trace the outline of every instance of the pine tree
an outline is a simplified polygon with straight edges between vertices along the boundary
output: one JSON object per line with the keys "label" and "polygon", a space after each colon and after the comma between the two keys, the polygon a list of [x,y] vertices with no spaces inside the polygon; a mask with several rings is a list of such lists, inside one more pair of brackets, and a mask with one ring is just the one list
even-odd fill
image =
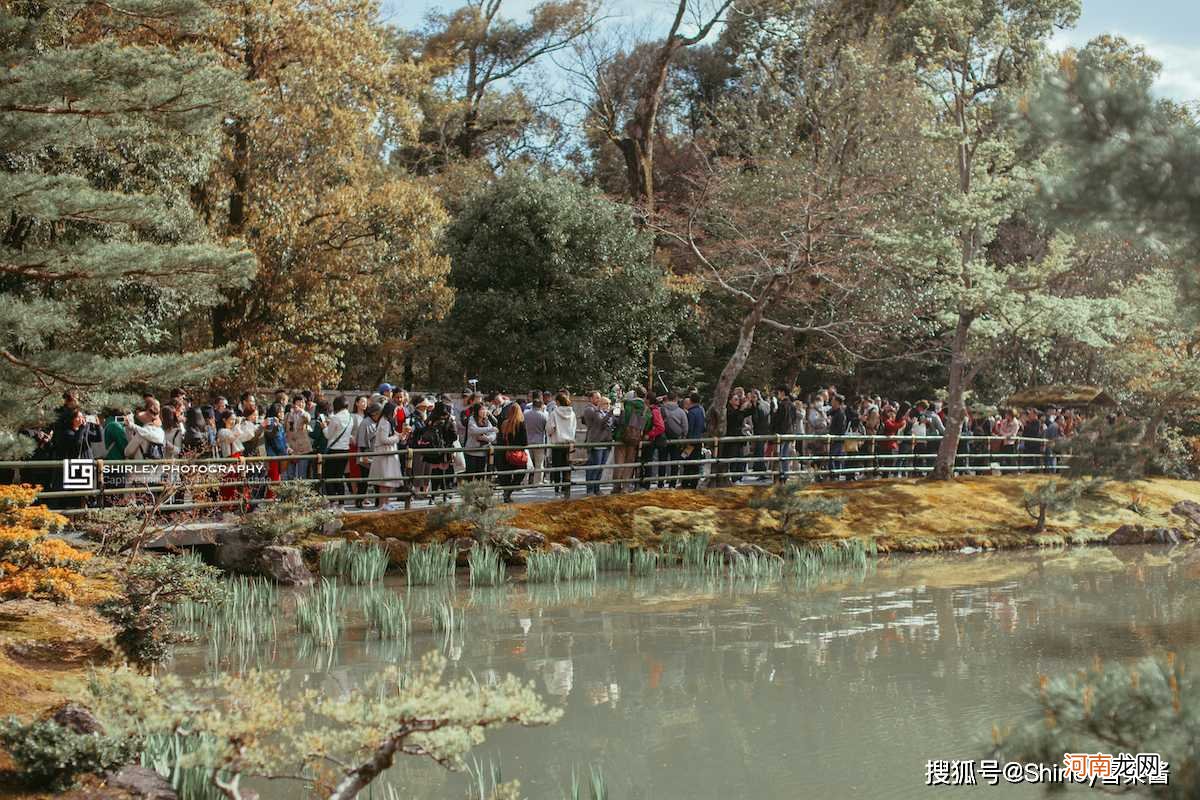
{"label": "pine tree", "polygon": [[840,498],[805,492],[814,480],[812,473],[802,471],[790,479],[776,484],[764,493],[752,498],[749,503],[750,507],[770,511],[779,517],[781,530],[786,534],[796,536],[803,534],[819,516],[839,516],[844,509],[845,501]]}
{"label": "pine tree", "polygon": [[[8,3],[0,11],[0,46],[4,60],[0,92],[0,207],[4,219],[0,259],[0,453],[25,450],[13,430],[42,416],[66,388],[83,389],[96,403],[113,393],[197,382],[230,369],[232,360],[222,351],[172,352],[94,346],[87,333],[92,319],[106,312],[84,300],[120,287],[126,297],[174,292],[200,303],[217,301],[217,289],[245,283],[253,271],[253,257],[235,244],[214,242],[191,212],[184,192],[169,194],[152,191],[144,173],[160,170],[159,186],[201,174],[214,153],[221,113],[241,101],[237,85],[206,51],[182,43],[205,23],[210,10],[193,0],[165,4],[143,0],[103,3],[53,1],[38,3]],[[134,162],[143,167],[140,181],[128,167]],[[137,303],[131,302],[126,313],[138,316]]]}

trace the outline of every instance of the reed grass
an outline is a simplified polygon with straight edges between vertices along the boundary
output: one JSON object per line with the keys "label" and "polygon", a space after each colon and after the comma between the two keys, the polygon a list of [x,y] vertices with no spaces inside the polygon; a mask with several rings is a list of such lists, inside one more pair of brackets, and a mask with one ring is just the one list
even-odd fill
{"label": "reed grass", "polygon": [[410,550],[406,567],[408,585],[430,585],[452,578],[455,572],[456,562],[456,552],[452,543],[431,543],[415,546]]}
{"label": "reed grass", "polygon": [[658,568],[660,560],[664,560],[660,552],[652,550],[639,549],[632,552],[632,557],[631,570],[633,575],[638,576],[645,576],[654,574]]}
{"label": "reed grass", "polygon": [[728,564],[728,573],[731,578],[742,580],[776,580],[782,577],[785,564],[783,559],[770,555],[751,552],[747,554],[739,553],[733,561]]}
{"label": "reed grass", "polygon": [[684,568],[695,569],[706,569],[705,560],[711,536],[707,533],[679,533],[677,534],[667,534],[662,537],[662,553],[673,561],[677,557]]}
{"label": "reed grass", "polygon": [[358,585],[375,583],[381,579],[387,570],[389,559],[387,551],[378,545],[362,542],[330,541],[321,552],[319,563],[320,573],[324,576],[338,579],[350,584]]}
{"label": "reed grass", "polygon": [[337,643],[341,630],[341,602],[344,594],[334,579],[322,578],[320,585],[297,599],[295,617],[297,629],[311,637],[315,643],[330,647]]}
{"label": "reed grass", "polygon": [[823,541],[813,546],[800,547],[791,544],[784,553],[788,573],[799,575],[818,574],[832,567],[845,567],[862,568],[877,556],[877,545],[874,539],[853,538],[834,541]]}
{"label": "reed grass", "polygon": [[625,542],[598,542],[590,546],[595,555],[597,570],[601,572],[614,571],[626,571],[630,570],[631,554],[631,548]]}
{"label": "reed grass", "polygon": [[597,577],[597,563],[595,553],[589,548],[584,547],[560,552],[536,550],[528,553],[526,562],[527,572],[527,581],[531,583],[553,583],[585,580],[594,581]]}
{"label": "reed grass", "polygon": [[362,607],[368,630],[378,635],[380,639],[407,641],[409,622],[404,603],[395,592],[381,587],[367,592],[361,596]]}
{"label": "reed grass", "polygon": [[472,548],[469,554],[468,563],[470,574],[470,581],[472,586],[497,586],[504,583],[506,574],[506,565],[502,555],[497,549],[485,544]]}
{"label": "reed grass", "polygon": [[470,778],[467,793],[468,800],[488,800],[496,796],[497,790],[503,783],[501,767],[499,763],[489,759],[486,769],[482,763],[476,758],[472,758],[472,762],[466,765],[465,770]]}
{"label": "reed grass", "polygon": [[[180,800],[224,800],[224,794],[212,783],[210,771],[195,767],[180,767],[182,760],[206,743],[198,736],[184,736],[176,732],[171,735],[157,733],[148,735],[144,738],[140,760],[142,766],[153,770],[169,782]],[[230,777],[222,772],[222,777],[226,779]]]}
{"label": "reed grass", "polygon": [[572,768],[569,800],[608,800],[608,791],[602,768],[598,765],[589,765],[588,784],[587,782],[588,796],[584,796],[580,777],[576,769]]}

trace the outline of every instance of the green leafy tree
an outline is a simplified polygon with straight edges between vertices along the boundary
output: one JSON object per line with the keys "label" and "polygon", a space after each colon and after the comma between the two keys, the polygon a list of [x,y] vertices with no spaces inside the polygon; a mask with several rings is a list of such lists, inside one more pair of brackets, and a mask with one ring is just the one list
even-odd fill
{"label": "green leafy tree", "polygon": [[1019,96],[1039,75],[1047,39],[1056,28],[1072,24],[1080,12],[1079,0],[918,0],[896,19],[895,46],[911,55],[917,73],[938,111],[922,134],[923,145],[939,155],[944,168],[927,173],[928,190],[923,201],[915,204],[895,243],[897,261],[927,290],[917,312],[928,315],[939,329],[948,370],[946,435],[942,438],[932,477],[950,478],[959,441],[965,396],[979,371],[1011,340],[1045,344],[1052,332],[1064,332],[1102,346],[1104,340],[1096,328],[1105,318],[1103,304],[1095,299],[1064,296],[1058,286],[1073,267],[1071,237],[1044,231],[1045,246],[1032,251],[1004,252],[993,247],[1001,227],[1029,204],[1040,165],[1038,150],[1020,151],[1014,131],[1002,124],[1006,98]]}
{"label": "green leafy tree", "polygon": [[562,178],[508,174],[473,198],[448,230],[446,241],[452,264],[450,282],[457,294],[448,321],[463,368],[489,385],[606,385],[638,375],[650,344],[668,339],[673,329],[672,296],[664,272],[649,261],[651,237],[632,223],[628,209]]}
{"label": "green leafy tree", "polygon": [[[236,244],[212,240],[180,195],[155,192],[165,181],[137,180],[107,167],[152,152],[164,153],[157,166],[184,176],[203,171],[216,155],[215,143],[223,113],[243,102],[236,82],[205,49],[172,44],[200,32],[211,16],[205,5],[187,0],[173,4],[54,2],[5,5],[0,11],[0,44],[5,64],[5,79],[0,85],[0,149],[5,156],[0,178],[0,209],[4,218],[0,259],[0,451],[23,450],[12,430],[57,402],[59,393],[69,387],[86,389],[95,396],[141,388],[196,383],[229,370],[233,364],[225,351],[155,352],[147,346],[94,347],[90,335],[91,297],[123,297],[136,329],[142,306],[135,299],[175,293],[201,303],[218,301],[216,289],[244,285],[255,268],[253,257]],[[154,46],[132,43],[143,26],[156,30],[159,40]]]}

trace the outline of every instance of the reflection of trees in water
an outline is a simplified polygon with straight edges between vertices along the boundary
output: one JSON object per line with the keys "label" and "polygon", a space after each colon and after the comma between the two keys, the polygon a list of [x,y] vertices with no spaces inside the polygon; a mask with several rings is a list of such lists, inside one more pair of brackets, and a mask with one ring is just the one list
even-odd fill
{"label": "reflection of trees in water", "polygon": [[[353,625],[334,653],[304,652],[297,640],[283,641],[270,664],[293,668],[287,686],[340,693],[386,663],[417,657],[438,644],[426,621],[439,602],[453,603],[468,619],[457,674],[473,673],[483,681],[510,671],[531,680],[568,709],[566,718],[550,730],[498,736],[483,756],[528,753],[520,777],[569,773],[570,763],[601,762],[617,795],[622,785],[643,787],[643,796],[679,796],[738,781],[757,788],[790,785],[819,763],[822,785],[862,786],[864,769],[888,769],[934,757],[977,757],[977,736],[1022,703],[1018,690],[1041,672],[1055,673],[1090,661],[1094,654],[1130,658],[1167,645],[1182,649],[1200,641],[1200,595],[1179,565],[1154,561],[1129,548],[1114,559],[1093,552],[1074,562],[1072,551],[992,555],[997,580],[966,586],[910,582],[910,576],[953,574],[951,558],[884,561],[877,572],[827,574],[817,583],[724,581],[680,571],[662,571],[646,578],[612,577],[585,583],[471,589],[450,584],[402,591],[414,625],[408,653],[388,649],[388,643],[358,635]],[[406,796],[446,796],[446,790],[423,792],[423,780],[444,788],[444,778],[424,776]],[[863,753],[887,753],[876,765],[863,766]],[[689,764],[658,774],[650,766]],[[958,751],[932,753],[934,745]]]}

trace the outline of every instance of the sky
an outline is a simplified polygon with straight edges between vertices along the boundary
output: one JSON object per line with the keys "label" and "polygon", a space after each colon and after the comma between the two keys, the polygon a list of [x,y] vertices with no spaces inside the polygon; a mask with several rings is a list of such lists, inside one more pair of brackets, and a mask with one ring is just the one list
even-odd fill
{"label": "sky", "polygon": [[[1057,34],[1052,43],[1056,47],[1082,44],[1094,36],[1104,33],[1118,34],[1142,46],[1164,66],[1156,90],[1164,96],[1181,101],[1200,101],[1200,0],[1083,0],[1083,13],[1075,29]],[[669,0],[610,0],[608,13],[619,23],[653,31],[659,26],[655,24],[669,17],[675,4]],[[456,0],[382,0],[384,19],[401,27],[417,27],[428,11],[453,8],[462,4]],[[537,0],[506,0],[504,8],[507,16],[521,17]]]}

